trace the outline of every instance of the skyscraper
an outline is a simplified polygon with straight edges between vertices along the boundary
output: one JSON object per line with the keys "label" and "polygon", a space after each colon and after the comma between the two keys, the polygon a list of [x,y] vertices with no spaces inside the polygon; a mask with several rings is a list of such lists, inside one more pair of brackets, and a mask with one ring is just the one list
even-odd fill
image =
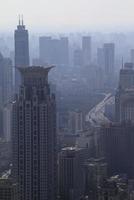
{"label": "skyscraper", "polygon": [[105,43],[103,48],[104,50],[104,65],[105,73],[109,80],[110,76],[112,81],[114,73],[115,55],[115,47],[114,43]]}
{"label": "skyscraper", "polygon": [[56,200],[56,190],[57,185],[56,181],[57,177],[57,171],[56,130],[56,113],[55,96],[51,94],[48,82],[48,72],[50,71],[51,67],[46,68],[42,67],[29,67],[25,68],[19,68],[22,78],[22,83],[20,87],[19,94],[16,98],[13,104],[13,130],[13,175],[18,183],[19,186],[20,200]]}
{"label": "skyscraper", "polygon": [[86,66],[91,64],[91,37],[89,36],[85,36],[83,37],[82,38],[82,44],[83,58],[83,65]]}
{"label": "skyscraper", "polygon": [[134,162],[133,156],[134,148],[134,125],[130,123],[125,123],[127,122],[123,123],[115,123],[107,125],[101,127],[100,131],[98,144],[100,149],[99,150],[100,154],[104,156],[108,165],[108,176],[112,176],[114,174],[128,174],[126,175],[130,178],[133,178],[134,176],[134,170],[133,172]]}
{"label": "skyscraper", "polygon": [[49,64],[66,65],[64,66],[68,65],[69,61],[69,45],[68,38],[66,37],[62,37],[59,39],[53,39],[50,37],[40,37],[39,40],[39,59],[42,65],[43,64]]}
{"label": "skyscraper", "polygon": [[86,158],[85,154],[86,150],[84,149],[73,147],[65,147],[67,148],[63,148],[59,156],[59,194],[61,199],[64,200],[75,200],[80,199],[83,197],[84,193],[85,180],[84,175],[84,163]]}
{"label": "skyscraper", "polygon": [[116,93],[115,100],[115,107],[116,121],[120,122],[125,121],[130,121],[134,123],[134,74],[133,63],[125,63],[124,69],[122,69],[120,70],[119,85],[118,89]]}
{"label": "skyscraper", "polygon": [[11,101],[13,94],[13,72],[12,61],[8,58],[4,58],[2,54],[0,52],[0,73],[1,71],[0,76],[0,137],[3,137],[4,136],[3,131],[4,133],[3,128],[3,112],[5,104],[9,103],[9,101]]}
{"label": "skyscraper", "polygon": [[18,25],[16,30],[15,31],[14,37],[15,41],[15,67],[24,67],[29,66],[29,47],[28,34],[28,30],[25,29],[25,25],[23,23],[23,18],[21,22],[19,19],[19,25]]}
{"label": "skyscraper", "polygon": [[15,87],[17,88],[15,88],[18,93],[19,84],[20,86],[20,75],[17,68],[22,67],[28,67],[29,65],[29,43],[28,34],[28,30],[25,29],[25,25],[23,23],[23,18],[21,21],[19,18],[19,25],[18,25],[16,30],[15,31],[14,35],[15,45]]}
{"label": "skyscraper", "polygon": [[131,49],[130,53],[131,59],[131,61],[134,65],[134,49]]}

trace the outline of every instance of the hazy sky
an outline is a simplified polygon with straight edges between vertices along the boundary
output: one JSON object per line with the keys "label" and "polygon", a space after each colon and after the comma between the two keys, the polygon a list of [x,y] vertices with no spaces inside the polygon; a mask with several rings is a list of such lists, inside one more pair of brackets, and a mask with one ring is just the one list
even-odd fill
{"label": "hazy sky", "polygon": [[134,0],[0,0],[0,30],[14,29],[18,20],[18,14],[24,14],[24,20],[28,28],[32,30],[39,28],[43,30],[55,30],[57,31],[70,29],[71,30],[101,30],[106,29],[104,30],[116,29],[120,30],[121,29],[125,29],[134,30]]}

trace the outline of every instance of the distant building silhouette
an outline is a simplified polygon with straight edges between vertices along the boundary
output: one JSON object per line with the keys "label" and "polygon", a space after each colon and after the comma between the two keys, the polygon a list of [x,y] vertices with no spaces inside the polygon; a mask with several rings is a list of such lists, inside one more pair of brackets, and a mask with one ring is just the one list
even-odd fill
{"label": "distant building silhouette", "polygon": [[134,65],[134,49],[131,49],[130,53],[131,59],[131,63],[133,63]]}
{"label": "distant building silhouette", "polygon": [[134,72],[133,63],[126,63],[123,70],[122,68],[120,71],[119,84],[119,85],[118,89],[116,93],[115,100],[115,107],[116,121],[120,122],[125,121],[130,121],[134,123]]}
{"label": "distant building silhouette", "polygon": [[83,36],[82,39],[82,44],[83,58],[83,65],[86,66],[91,64],[91,37],[89,36]]}
{"label": "distant building silhouette", "polygon": [[31,200],[35,199],[40,200],[56,200],[57,180],[57,152],[56,129],[56,117],[55,96],[51,95],[49,86],[48,81],[48,73],[51,67],[46,68],[42,67],[28,67],[26,68],[20,68],[22,79],[22,83],[20,87],[19,94],[16,98],[13,104],[13,113],[12,117],[13,121],[13,133],[12,131],[13,139],[13,175],[18,183],[19,187],[20,200]]}
{"label": "distant building silhouette", "polygon": [[115,47],[114,43],[105,43],[103,49],[104,47],[104,62],[105,74],[109,76],[111,75],[111,77],[114,73],[115,56]]}
{"label": "distant building silhouette", "polygon": [[105,43],[103,47],[104,55],[104,70],[105,78],[106,86],[108,87],[112,87],[114,84],[115,67],[115,47],[114,43]]}
{"label": "distant building silhouette", "polygon": [[50,37],[44,37],[44,36],[39,38],[39,59],[41,63],[41,65],[46,64],[50,64],[65,65],[65,66],[69,64],[69,47],[68,38],[66,37],[62,37],[59,39],[53,39]]}
{"label": "distant building silhouette", "polygon": [[2,54],[0,52],[0,137],[4,137],[3,122],[4,124],[3,119],[3,112],[5,105],[11,101],[13,96],[13,70],[12,61],[8,58],[4,58]]}

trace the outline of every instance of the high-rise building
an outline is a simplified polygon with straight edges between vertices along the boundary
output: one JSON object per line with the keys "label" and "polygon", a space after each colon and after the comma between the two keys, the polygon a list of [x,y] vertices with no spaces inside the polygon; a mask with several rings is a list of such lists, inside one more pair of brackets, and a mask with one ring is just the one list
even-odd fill
{"label": "high-rise building", "polygon": [[83,119],[83,115],[81,111],[70,111],[69,113],[68,126],[70,133],[75,134],[76,134],[83,130],[83,123],[84,125]]}
{"label": "high-rise building", "polygon": [[85,163],[85,176],[86,180],[85,193],[89,198],[93,199],[97,199],[97,191],[101,184],[103,180],[103,179],[107,178],[107,163],[106,163],[104,158],[92,158],[88,159]]}
{"label": "high-rise building", "polygon": [[64,65],[68,65],[69,61],[69,47],[68,38],[66,37],[62,37],[59,39],[53,39],[50,37],[44,37],[44,36],[39,38],[39,59],[42,65],[43,64],[51,64]]}
{"label": "high-rise building", "polygon": [[130,60],[131,58],[131,63],[133,63],[134,65],[134,49],[131,49],[130,56],[131,56]]}
{"label": "high-rise building", "polygon": [[12,99],[13,91],[13,72],[12,61],[8,58],[4,58],[2,54],[0,54],[0,72],[1,70],[0,77],[0,106],[2,106],[8,102]]}
{"label": "high-rise building", "polygon": [[1,71],[0,76],[0,137],[3,137],[3,111],[5,104],[6,104],[10,101],[12,100],[13,92],[13,72],[12,61],[8,58],[4,58],[2,54],[0,52],[0,73]]}
{"label": "high-rise building", "polygon": [[52,49],[51,46],[51,42],[52,38],[50,37],[43,36],[39,38],[39,59],[42,65],[43,64],[49,64],[51,63],[52,65],[51,58],[51,53]]}
{"label": "high-rise building", "polygon": [[45,68],[43,67],[29,67],[25,68],[19,68],[22,78],[22,83],[20,87],[19,94],[16,98],[13,104],[13,111],[12,115],[13,121],[12,127],[13,133],[13,175],[18,183],[19,188],[20,200],[56,200],[57,180],[57,156],[56,121],[56,109],[55,96],[50,93],[50,88],[48,82],[48,73],[52,67]]}
{"label": "high-rise building", "polygon": [[9,103],[5,104],[3,110],[3,136],[6,141],[9,142],[11,141],[11,134],[12,124],[11,126],[12,122],[11,124],[12,120],[12,104],[10,101]]}
{"label": "high-rise building", "polygon": [[115,60],[115,47],[114,43],[105,43],[103,47],[104,53],[104,66],[105,74],[109,80],[110,82],[110,80],[112,81],[114,76],[114,72],[115,68],[114,70]]}
{"label": "high-rise building", "polygon": [[60,199],[65,200],[77,200],[83,197],[84,193],[85,181],[83,168],[85,159],[85,149],[78,148],[74,147],[65,147],[67,148],[63,148],[59,156],[59,193]]}
{"label": "high-rise building", "polygon": [[82,39],[82,44],[83,58],[83,65],[86,66],[91,64],[91,37],[89,36],[83,36]]}
{"label": "high-rise building", "polygon": [[18,200],[17,184],[13,183],[11,179],[7,178],[0,178],[0,200]]}
{"label": "high-rise building", "polygon": [[15,47],[15,85],[16,89],[15,87],[16,92],[18,92],[19,86],[21,82],[20,79],[20,74],[17,68],[22,67],[28,67],[29,65],[29,45],[28,30],[25,29],[25,25],[23,23],[23,18],[21,21],[19,18],[19,23],[16,30],[15,31],[14,35]]}
{"label": "high-rise building", "polygon": [[101,128],[99,137],[98,138],[99,150],[99,154],[102,156],[104,156],[108,165],[108,176],[112,176],[114,174],[128,174],[126,175],[130,178],[133,178],[134,176],[133,168],[134,166],[133,152],[134,150],[134,133],[133,135],[134,129],[134,125],[130,123],[114,123],[112,124],[106,125]]}
{"label": "high-rise building", "polygon": [[120,122],[125,121],[130,121],[134,123],[134,73],[133,64],[131,63],[126,63],[123,69],[120,70],[119,85],[118,89],[116,93],[115,100],[115,113],[116,121]]}
{"label": "high-rise building", "polygon": [[15,31],[14,35],[15,45],[15,67],[24,67],[29,66],[29,43],[28,34],[28,30],[25,29],[25,25],[23,23],[23,18],[21,22],[19,19],[19,23],[16,30]]}

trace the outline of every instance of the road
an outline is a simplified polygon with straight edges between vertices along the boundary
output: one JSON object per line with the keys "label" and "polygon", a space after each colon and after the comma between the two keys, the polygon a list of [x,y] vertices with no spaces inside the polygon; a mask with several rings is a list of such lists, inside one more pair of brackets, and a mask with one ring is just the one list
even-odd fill
{"label": "road", "polygon": [[114,102],[114,97],[110,94],[112,93],[107,93],[109,94],[105,94],[105,98],[98,104],[95,107],[90,110],[86,117],[86,122],[91,122],[89,123],[93,126],[99,126],[103,123],[108,123],[111,121],[105,116],[104,115],[105,109],[105,105],[108,104],[113,104]]}

